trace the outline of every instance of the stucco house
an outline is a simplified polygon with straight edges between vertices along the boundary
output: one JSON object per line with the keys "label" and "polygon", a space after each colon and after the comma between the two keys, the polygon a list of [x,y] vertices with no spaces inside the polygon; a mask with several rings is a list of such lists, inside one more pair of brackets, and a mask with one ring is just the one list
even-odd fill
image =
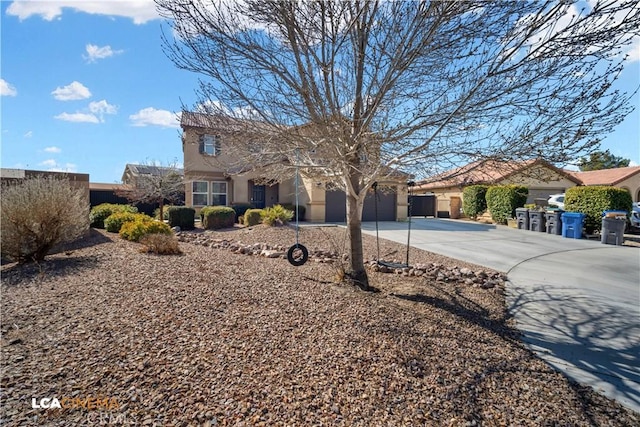
{"label": "stucco house", "polygon": [[630,193],[634,202],[640,202],[640,166],[627,167],[581,172],[571,171],[567,171],[584,185],[590,186],[597,185],[615,186],[620,188],[627,189]]}
{"label": "stucco house", "polygon": [[[233,156],[231,146],[234,142],[231,132],[224,124],[202,113],[183,112],[181,117],[182,143],[184,158],[185,205],[193,207],[197,210],[208,205],[223,205],[230,206],[237,203],[250,203],[258,209],[278,204],[294,204],[296,199],[296,190],[293,178],[276,180],[266,172],[262,172],[258,169],[243,168]],[[305,220],[313,222],[344,222],[346,218],[345,195],[342,191],[330,189],[322,179],[309,177],[301,173],[298,191],[299,204],[306,207]],[[378,193],[378,219],[387,221],[404,220],[407,216],[407,195],[406,176],[379,183],[386,191]],[[375,200],[372,193],[365,201],[362,220],[371,222],[375,217]],[[283,167],[287,160],[282,160]]]}
{"label": "stucco house", "polygon": [[536,199],[546,199],[553,194],[562,193],[568,188],[583,184],[580,180],[569,172],[554,166],[546,161],[538,159],[526,161],[505,163],[493,160],[477,161],[435,176],[428,180],[422,182],[413,189],[416,194],[431,194],[436,198],[437,216],[442,217],[458,217],[461,207],[463,187],[476,184],[497,185],[515,184],[528,186],[529,190],[528,203],[534,203]]}

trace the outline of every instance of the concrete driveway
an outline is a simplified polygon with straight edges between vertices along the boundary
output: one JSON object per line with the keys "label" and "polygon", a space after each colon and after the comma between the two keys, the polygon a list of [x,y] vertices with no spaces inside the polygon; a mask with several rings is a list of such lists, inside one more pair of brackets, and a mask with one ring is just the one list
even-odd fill
{"label": "concrete driveway", "polygon": [[[456,220],[413,218],[411,232],[411,246],[508,273],[507,303],[526,344],[548,363],[579,383],[591,386],[596,390],[640,413],[640,248],[602,244],[597,241],[564,238],[556,235]],[[381,222],[379,226],[379,237],[406,244],[407,240],[407,223]],[[363,233],[375,235],[375,223],[363,223]]]}

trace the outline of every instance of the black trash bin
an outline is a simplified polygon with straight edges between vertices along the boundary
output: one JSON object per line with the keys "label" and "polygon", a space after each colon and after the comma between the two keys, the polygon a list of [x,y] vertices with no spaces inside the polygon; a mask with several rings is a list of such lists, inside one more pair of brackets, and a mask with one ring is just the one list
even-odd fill
{"label": "black trash bin", "polygon": [[529,228],[529,218],[528,214],[529,210],[528,208],[516,208],[516,214],[517,228],[519,229],[528,230]]}
{"label": "black trash bin", "polygon": [[548,234],[561,235],[562,233],[562,223],[561,216],[563,212],[562,210],[550,210],[545,213],[546,221],[546,231]]}
{"label": "black trash bin", "polygon": [[528,214],[529,218],[529,228],[531,231],[542,232],[546,232],[545,224],[546,220],[545,216],[545,212],[537,210],[529,210]]}

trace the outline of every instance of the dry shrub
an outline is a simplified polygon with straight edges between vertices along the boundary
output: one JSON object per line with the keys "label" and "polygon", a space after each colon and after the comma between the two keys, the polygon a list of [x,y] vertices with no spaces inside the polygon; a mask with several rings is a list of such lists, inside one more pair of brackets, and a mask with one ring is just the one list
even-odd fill
{"label": "dry shrub", "polygon": [[171,235],[156,233],[147,234],[141,238],[140,243],[143,245],[139,252],[146,253],[153,253],[161,255],[176,255],[183,254],[178,245],[178,241],[174,235]]}
{"label": "dry shrub", "polygon": [[75,188],[69,180],[50,177],[38,176],[2,185],[1,221],[1,242],[2,256],[21,263],[36,261],[42,261],[55,245],[71,242],[81,237],[89,228],[89,203],[82,190]]}

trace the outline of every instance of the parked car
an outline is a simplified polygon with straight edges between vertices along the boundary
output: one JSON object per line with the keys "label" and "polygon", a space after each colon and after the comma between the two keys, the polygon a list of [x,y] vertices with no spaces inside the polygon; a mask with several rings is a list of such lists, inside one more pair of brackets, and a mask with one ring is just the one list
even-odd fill
{"label": "parked car", "polygon": [[565,195],[564,193],[562,194],[557,194],[549,196],[547,203],[549,206],[554,205],[558,207],[559,208],[564,210],[564,201]]}
{"label": "parked car", "polygon": [[640,232],[640,202],[636,202],[638,203],[634,203],[630,218],[630,222],[629,224],[630,228],[629,231],[632,232]]}

